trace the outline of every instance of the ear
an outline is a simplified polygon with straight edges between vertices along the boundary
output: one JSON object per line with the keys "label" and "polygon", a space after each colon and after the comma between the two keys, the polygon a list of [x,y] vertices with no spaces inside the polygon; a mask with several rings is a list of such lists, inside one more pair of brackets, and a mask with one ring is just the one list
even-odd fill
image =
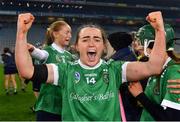
{"label": "ear", "polygon": [[55,31],[53,32],[52,33],[54,38],[57,38],[58,34],[59,33]]}

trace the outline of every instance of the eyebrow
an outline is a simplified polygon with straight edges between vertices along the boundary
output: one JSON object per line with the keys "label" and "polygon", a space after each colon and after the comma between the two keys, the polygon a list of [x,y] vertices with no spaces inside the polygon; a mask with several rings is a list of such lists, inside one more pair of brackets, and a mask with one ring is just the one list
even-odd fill
{"label": "eyebrow", "polygon": [[[97,38],[102,39],[101,37],[97,36],[93,36],[93,38]],[[81,37],[84,38],[90,38],[90,36],[83,36],[85,37]]]}

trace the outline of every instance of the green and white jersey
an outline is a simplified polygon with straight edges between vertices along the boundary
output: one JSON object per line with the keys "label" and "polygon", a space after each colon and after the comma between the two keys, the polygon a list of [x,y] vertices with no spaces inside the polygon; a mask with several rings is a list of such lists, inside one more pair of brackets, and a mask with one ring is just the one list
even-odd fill
{"label": "green and white jersey", "polygon": [[108,121],[106,120],[113,121],[111,120],[117,121],[121,120],[121,118],[118,94],[120,85],[122,84],[122,78],[123,80],[122,74],[126,74],[126,69],[127,63],[125,63],[118,61],[110,60],[106,62],[102,60],[94,67],[90,67],[83,65],[79,60],[72,63],[68,62],[69,63],[61,63],[56,66],[53,67],[55,75],[54,84],[57,85],[61,86],[63,91],[63,97],[62,120],[69,121],[74,121],[72,120],[79,121],[94,121],[92,120],[101,121]]}
{"label": "green and white jersey", "polygon": [[48,46],[43,49],[46,50],[49,54],[49,55],[45,63],[47,64],[48,63],[57,63],[61,62],[65,63],[67,61],[73,61],[73,57],[71,53],[58,47],[54,42],[51,46]]}
{"label": "green and white jersey", "polygon": [[[41,110],[52,113],[56,114],[61,115],[62,107],[62,98],[61,87],[52,85],[53,84],[42,84],[41,87],[39,96],[35,106],[35,111]],[[72,61],[73,59],[72,55],[67,51],[61,49],[54,43],[50,46],[48,46],[44,48],[48,53],[49,55],[45,63],[57,63],[61,62],[65,63],[67,61]]]}
{"label": "green and white jersey", "polygon": [[[171,79],[180,79],[180,73],[177,71],[180,69],[180,65],[176,65],[170,58],[166,61],[168,62],[166,66],[165,67],[164,71],[162,72],[160,76],[154,76],[149,78],[145,91],[145,93],[147,96],[151,101],[164,107],[165,110],[167,107],[175,109],[180,110],[180,102],[177,101],[177,97],[178,99],[180,96],[179,94],[172,94],[169,92],[169,88],[167,88],[167,81]],[[146,109],[143,109],[143,110],[140,121],[156,121],[153,118]]]}
{"label": "green and white jersey", "polygon": [[[180,98],[180,95],[178,94],[172,94],[169,92],[167,93],[166,93],[164,98],[161,104],[161,105],[165,107],[169,107],[175,109],[180,110],[180,102],[177,102],[177,99]],[[166,82],[171,79],[172,80],[176,79],[180,79],[180,75],[179,71],[180,69],[180,65],[178,64],[174,64],[176,65],[172,65],[168,67],[165,75],[163,78],[163,81],[167,81]],[[168,92],[170,89],[170,88],[166,88]]]}

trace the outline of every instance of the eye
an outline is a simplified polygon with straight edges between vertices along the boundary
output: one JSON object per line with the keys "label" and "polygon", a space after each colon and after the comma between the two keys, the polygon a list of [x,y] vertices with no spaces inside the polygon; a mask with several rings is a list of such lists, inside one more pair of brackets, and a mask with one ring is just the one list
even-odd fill
{"label": "eye", "polygon": [[89,40],[87,39],[82,39],[82,42],[87,42]]}
{"label": "eye", "polygon": [[99,39],[95,39],[96,42],[101,42],[101,40]]}
{"label": "eye", "polygon": [[67,35],[71,32],[68,31],[66,31],[65,34]]}
{"label": "eye", "polygon": [[95,42],[99,42],[104,41],[100,38],[95,38],[95,40],[94,38]]}

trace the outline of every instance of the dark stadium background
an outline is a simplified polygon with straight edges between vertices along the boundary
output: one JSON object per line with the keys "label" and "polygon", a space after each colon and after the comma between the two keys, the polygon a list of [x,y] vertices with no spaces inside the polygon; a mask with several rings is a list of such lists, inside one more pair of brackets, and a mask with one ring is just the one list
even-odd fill
{"label": "dark stadium background", "polygon": [[28,41],[34,44],[38,44],[43,42],[46,29],[50,23],[56,20],[64,20],[68,22],[72,26],[73,30],[72,32],[73,34],[72,42],[73,42],[77,27],[83,23],[91,22],[100,24],[109,33],[116,31],[136,31],[138,28],[146,23],[145,18],[148,13],[152,11],[161,10],[165,19],[165,23],[170,23],[175,29],[177,37],[180,31],[180,0],[0,0],[0,48],[2,53],[3,46],[14,47],[16,32],[16,28],[17,14],[25,12],[31,12],[36,18],[35,22],[31,29],[28,37]]}

